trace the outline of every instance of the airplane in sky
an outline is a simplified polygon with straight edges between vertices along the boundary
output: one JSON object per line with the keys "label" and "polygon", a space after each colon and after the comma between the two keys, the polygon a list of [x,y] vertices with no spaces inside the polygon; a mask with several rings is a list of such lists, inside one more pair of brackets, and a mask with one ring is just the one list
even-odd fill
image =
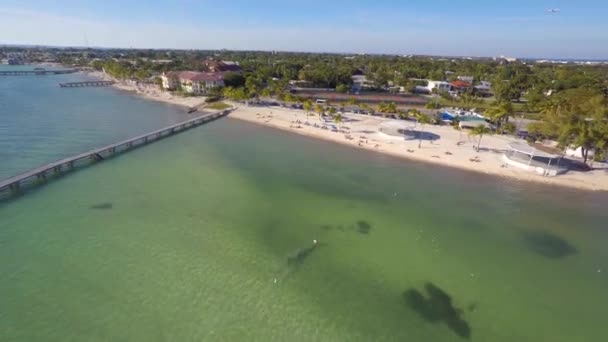
{"label": "airplane in sky", "polygon": [[560,13],[560,9],[556,8],[552,8],[554,9],[547,9],[546,12],[553,14],[555,14]]}

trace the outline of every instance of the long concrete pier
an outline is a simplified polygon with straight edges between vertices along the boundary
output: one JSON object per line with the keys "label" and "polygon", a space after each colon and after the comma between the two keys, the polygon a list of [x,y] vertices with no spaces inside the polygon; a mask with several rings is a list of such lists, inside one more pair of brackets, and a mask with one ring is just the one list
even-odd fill
{"label": "long concrete pier", "polygon": [[12,76],[33,75],[48,75],[67,74],[74,73],[78,71],[75,69],[66,69],[64,70],[6,70],[0,71],[0,76]]}
{"label": "long concrete pier", "polygon": [[114,81],[85,81],[81,82],[75,82],[59,83],[60,87],[98,87],[109,86],[115,83]]}
{"label": "long concrete pier", "polygon": [[32,170],[6,180],[0,181],[0,199],[24,193],[25,190],[34,186],[43,184],[54,177],[60,176],[68,172],[99,162],[116,155],[164,138],[204,124],[213,121],[229,114],[231,110],[225,110],[223,111],[204,115],[170,126],[142,135],[138,136],[113,144],[102,147],[74,156],[44,165]]}

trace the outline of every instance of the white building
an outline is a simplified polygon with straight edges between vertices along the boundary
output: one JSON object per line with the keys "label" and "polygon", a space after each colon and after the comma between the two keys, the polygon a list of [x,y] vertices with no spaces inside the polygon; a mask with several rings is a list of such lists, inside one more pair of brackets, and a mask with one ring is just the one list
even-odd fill
{"label": "white building", "polygon": [[475,88],[479,94],[483,95],[490,94],[492,93],[491,84],[490,82],[484,81],[479,82],[482,84],[475,86]]}
{"label": "white building", "polygon": [[184,71],[182,72],[170,72],[162,75],[161,77],[163,89],[168,90],[175,90],[180,87],[182,91],[198,95],[203,95],[208,93],[211,89],[225,86],[223,73],[193,72],[195,71]]}
{"label": "white building", "polygon": [[435,89],[438,91],[449,91],[452,89],[451,84],[445,81],[437,81],[427,80],[427,87],[431,92]]}
{"label": "white building", "polygon": [[375,88],[375,83],[367,79],[368,78],[364,75],[353,75],[352,78],[353,84],[352,89],[354,92],[358,92],[363,90],[367,90]]}
{"label": "white building", "polygon": [[474,83],[474,77],[472,76],[458,76],[457,79],[462,81],[465,82],[472,84]]}

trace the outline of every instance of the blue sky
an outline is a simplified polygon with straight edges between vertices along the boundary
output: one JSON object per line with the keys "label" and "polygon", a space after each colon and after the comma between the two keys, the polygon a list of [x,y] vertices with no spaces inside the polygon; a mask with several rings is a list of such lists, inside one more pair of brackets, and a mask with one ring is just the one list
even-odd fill
{"label": "blue sky", "polygon": [[[106,0],[102,1],[74,0],[0,0],[0,44],[84,45],[110,47],[206,49],[237,49],[377,53],[496,56],[608,59],[608,1],[592,0],[565,1],[561,0],[461,0],[457,1],[435,0],[353,0],[347,1],[235,0],[158,0],[154,1]],[[560,8],[559,14],[546,13],[548,8]]]}

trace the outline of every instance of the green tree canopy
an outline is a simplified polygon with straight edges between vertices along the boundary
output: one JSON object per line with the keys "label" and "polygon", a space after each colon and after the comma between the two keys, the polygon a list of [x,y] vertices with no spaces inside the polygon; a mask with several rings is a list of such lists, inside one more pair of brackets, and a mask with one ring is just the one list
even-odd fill
{"label": "green tree canopy", "polygon": [[556,139],[562,148],[570,147],[581,149],[581,156],[587,163],[589,150],[601,154],[605,152],[608,145],[608,104],[605,96],[597,91],[585,88],[575,88],[558,93],[545,101],[541,106],[542,121],[529,126],[530,132],[538,134],[546,138]]}

